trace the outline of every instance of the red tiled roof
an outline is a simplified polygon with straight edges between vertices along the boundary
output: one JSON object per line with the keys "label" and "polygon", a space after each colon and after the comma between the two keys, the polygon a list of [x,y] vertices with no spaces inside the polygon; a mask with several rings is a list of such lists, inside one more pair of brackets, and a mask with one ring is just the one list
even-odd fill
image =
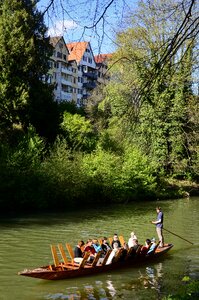
{"label": "red tiled roof", "polygon": [[99,54],[93,57],[95,57],[95,62],[97,63],[101,63],[107,60],[107,59],[111,58],[112,54]]}
{"label": "red tiled roof", "polygon": [[73,42],[71,43],[67,43],[66,45],[69,50],[70,54],[69,55],[69,60],[77,60],[75,61],[80,62],[83,56],[84,52],[85,52],[88,45],[88,42]]}

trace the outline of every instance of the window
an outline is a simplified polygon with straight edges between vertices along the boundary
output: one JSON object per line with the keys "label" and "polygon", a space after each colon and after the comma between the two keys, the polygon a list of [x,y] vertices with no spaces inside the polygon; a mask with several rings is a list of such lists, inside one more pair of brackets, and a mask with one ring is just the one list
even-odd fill
{"label": "window", "polygon": [[82,89],[78,89],[78,94],[82,94]]}
{"label": "window", "polygon": [[88,62],[92,64],[92,58],[88,58]]}
{"label": "window", "polygon": [[54,62],[50,61],[48,63],[49,68],[53,68],[53,63]]}
{"label": "window", "polygon": [[62,91],[67,93],[71,93],[72,91],[72,87],[67,85],[62,84]]}
{"label": "window", "polygon": [[63,54],[63,59],[66,60],[66,56],[67,55]]}
{"label": "window", "polygon": [[85,56],[83,56],[83,61],[87,61],[87,57]]}
{"label": "window", "polygon": [[61,52],[57,52],[57,56],[58,58],[62,58],[62,53]]}
{"label": "window", "polygon": [[88,71],[88,70],[87,66],[83,66],[83,72],[87,73]]}

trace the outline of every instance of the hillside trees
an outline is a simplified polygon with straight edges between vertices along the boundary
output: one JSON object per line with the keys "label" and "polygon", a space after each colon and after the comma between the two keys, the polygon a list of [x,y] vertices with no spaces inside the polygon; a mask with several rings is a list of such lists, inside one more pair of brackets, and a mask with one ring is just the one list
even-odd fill
{"label": "hillside trees", "polygon": [[48,138],[52,133],[50,129],[56,128],[57,117],[56,112],[56,103],[53,103],[52,88],[41,79],[48,73],[48,59],[52,50],[46,37],[46,27],[43,22],[43,18],[36,8],[36,1],[14,0],[6,0],[0,2],[0,132],[2,137],[9,137],[8,132],[13,132],[13,129],[25,129],[31,124],[34,126],[39,134]]}
{"label": "hillside trees", "polygon": [[[156,167],[156,172],[185,177],[185,174],[190,174],[192,168],[191,164],[196,151],[196,139],[192,137],[194,132],[199,129],[192,122],[190,118],[190,104],[197,101],[196,95],[194,95],[192,82],[193,74],[193,68],[197,62],[195,58],[195,53],[197,42],[195,33],[192,35],[194,24],[191,28],[188,24],[185,32],[189,33],[189,40],[185,40],[172,54],[169,59],[163,58],[168,48],[168,42],[175,35],[176,25],[180,25],[183,21],[180,11],[170,9],[176,5],[169,2],[160,2],[157,10],[157,1],[150,1],[145,5],[142,3],[136,15],[132,17],[132,27],[122,32],[118,33],[118,50],[114,58],[116,62],[112,71],[112,81],[107,89],[105,101],[110,102],[113,118],[117,118],[119,127],[123,126],[123,131],[130,144],[135,144],[149,157]],[[172,10],[171,17],[168,16]]]}

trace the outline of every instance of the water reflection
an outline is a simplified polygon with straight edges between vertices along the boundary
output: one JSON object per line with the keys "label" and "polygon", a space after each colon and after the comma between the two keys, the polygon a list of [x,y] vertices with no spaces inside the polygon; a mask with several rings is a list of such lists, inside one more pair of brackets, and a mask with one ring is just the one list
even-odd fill
{"label": "water reflection", "polygon": [[161,285],[162,271],[162,263],[160,263],[155,266],[157,267],[150,267],[152,266],[146,267],[146,274],[139,274],[141,275],[139,279],[142,284],[143,284],[144,288],[153,288],[160,292]]}
{"label": "water reflection", "polygon": [[[115,282],[113,278],[103,281],[95,281],[93,285],[82,284],[82,287],[72,287],[66,288],[64,293],[48,294],[44,299],[51,300],[56,300],[71,299],[75,300],[79,299],[86,300],[86,299],[93,300],[120,299],[135,299],[132,294],[143,289],[154,289],[156,292],[156,299],[161,299],[161,286],[163,271],[162,272],[163,267],[162,263],[155,264],[157,265],[147,267],[142,270],[139,270],[138,273],[139,277],[124,283],[118,284],[117,279]],[[130,291],[129,295],[127,291]]]}

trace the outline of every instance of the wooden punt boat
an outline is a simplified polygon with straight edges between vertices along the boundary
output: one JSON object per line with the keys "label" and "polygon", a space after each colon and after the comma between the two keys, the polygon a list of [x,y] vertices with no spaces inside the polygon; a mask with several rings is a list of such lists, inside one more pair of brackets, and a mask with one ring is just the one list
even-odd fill
{"label": "wooden punt boat", "polygon": [[63,262],[59,262],[58,254],[54,245],[51,245],[51,249],[53,257],[54,263],[53,265],[45,266],[30,270],[26,269],[18,273],[18,275],[42,279],[51,280],[55,280],[68,279],[76,277],[91,275],[104,272],[108,272],[113,270],[117,270],[122,268],[127,267],[139,266],[140,264],[149,262],[162,256],[170,250],[174,246],[171,244],[167,244],[160,248],[156,247],[156,249],[150,254],[143,254],[141,251],[141,246],[137,249],[136,253],[132,248],[125,252],[123,248],[119,249],[111,264],[107,264],[107,260],[112,250],[108,251],[106,255],[101,263],[99,263],[100,259],[100,251],[97,255],[92,263],[93,264],[88,264],[88,258],[89,254],[87,252],[80,264],[75,263],[73,257],[72,249],[69,244],[65,244],[71,256],[70,262],[67,258],[62,244],[58,244],[59,251],[62,258]]}

